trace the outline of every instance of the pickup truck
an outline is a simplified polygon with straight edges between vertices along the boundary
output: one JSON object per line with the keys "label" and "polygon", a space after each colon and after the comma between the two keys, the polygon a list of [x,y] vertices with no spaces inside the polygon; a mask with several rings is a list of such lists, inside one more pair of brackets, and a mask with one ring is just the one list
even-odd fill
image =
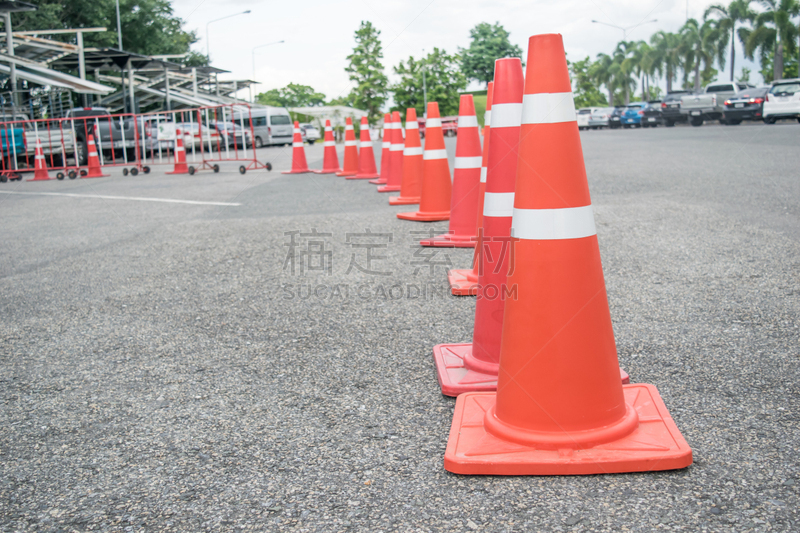
{"label": "pickup truck", "polygon": [[75,134],[79,165],[87,165],[88,157],[87,144],[88,134],[93,132],[96,125],[97,131],[97,136],[95,140],[105,159],[110,160],[116,155],[111,152],[121,153],[122,148],[128,150],[128,159],[135,158],[136,139],[134,129],[137,123],[131,118],[121,119],[117,117],[111,118],[109,109],[101,107],[73,108],[66,113],[65,118],[71,120]]}
{"label": "pickup truck", "polygon": [[[15,168],[19,169],[33,167],[37,140],[40,142],[48,167],[59,167],[66,166],[65,162],[74,154],[75,148],[70,123],[55,119],[53,120],[43,119],[31,121],[26,114],[16,113],[12,115],[4,115],[5,120],[0,125],[1,129],[14,128],[20,132],[22,141],[19,147],[11,147],[16,160]],[[3,146],[4,157],[9,155]]]}
{"label": "pickup truck", "polygon": [[725,107],[724,102],[738,92],[755,86],[743,83],[721,82],[709,84],[702,93],[682,96],[680,106],[681,113],[686,114],[692,126],[701,126],[706,120],[718,120],[724,124],[724,115]]}

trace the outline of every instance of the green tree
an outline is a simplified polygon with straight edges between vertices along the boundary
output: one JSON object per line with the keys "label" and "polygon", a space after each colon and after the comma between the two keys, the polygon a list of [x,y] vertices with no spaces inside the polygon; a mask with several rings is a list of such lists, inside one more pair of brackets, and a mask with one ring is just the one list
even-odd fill
{"label": "green tree", "polygon": [[260,104],[282,107],[308,107],[324,105],[325,99],[325,95],[315,91],[312,87],[305,85],[290,83],[287,86],[280,89],[273,89],[257,95],[256,99]]}
{"label": "green tree", "polygon": [[633,54],[636,49],[636,43],[631,42],[622,41],[618,43],[613,55],[613,62],[610,69],[614,79],[615,88],[622,89],[624,97],[624,104],[628,105],[631,100],[630,91],[636,87],[636,81],[633,75],[636,64],[636,59]]}
{"label": "green tree", "polygon": [[[147,55],[189,53],[191,44],[197,41],[196,33],[182,30],[183,21],[174,14],[171,4],[168,0],[120,0],[120,8],[123,39],[123,48],[127,51]],[[84,44],[88,47],[118,47],[115,0],[27,0],[39,7],[37,11],[12,14],[14,29],[18,31],[86,27],[106,27],[109,31],[97,33],[88,33],[84,35]],[[74,35],[57,35],[52,38],[63,41],[76,39]]]}
{"label": "green tree", "polygon": [[356,44],[351,55],[347,57],[349,65],[345,70],[349,75],[350,80],[356,85],[351,92],[353,102],[355,107],[367,111],[370,123],[375,123],[381,116],[381,108],[386,101],[388,80],[381,62],[383,55],[379,29],[375,29],[371,22],[362,21],[360,27],[355,33]]}
{"label": "green tree", "polygon": [[[704,78],[710,81],[714,60],[717,55],[717,44],[719,40],[719,34],[714,21],[710,20],[700,24],[696,19],[689,19],[680,30],[681,40],[679,48],[684,60],[684,85],[688,85],[688,75],[690,71],[694,71],[694,90],[699,91]],[[701,79],[701,65],[703,65],[704,75]]]}
{"label": "green tree", "polygon": [[673,90],[673,83],[677,77],[677,73],[683,64],[679,46],[680,44],[680,36],[674,33],[662,31],[659,31],[652,35],[650,41],[655,53],[654,65],[658,72],[665,76],[668,94]]}
{"label": "green tree", "polygon": [[609,105],[614,106],[616,102],[614,96],[616,88],[614,84],[615,79],[613,70],[614,62],[613,58],[607,54],[603,53],[599,53],[595,62],[593,62],[589,70],[590,77],[599,85],[605,85],[608,93],[608,99]]}
{"label": "green tree", "polygon": [[400,75],[400,80],[390,88],[394,96],[395,106],[392,110],[398,110],[404,118],[407,108],[415,108],[419,115],[424,114],[423,83],[423,70],[425,70],[425,78],[428,102],[438,102],[440,111],[443,116],[458,114],[460,98],[459,93],[465,90],[467,85],[466,78],[460,69],[460,56],[447,54],[445,50],[435,49],[422,60],[415,60],[412,55],[406,62],[401,61],[394,69],[395,74]]}
{"label": "green tree", "polygon": [[569,63],[570,72],[574,86],[574,100],[576,108],[599,106],[608,106],[608,101],[598,88],[591,74],[592,70],[592,63],[588,55],[585,59],[578,61]]}
{"label": "green tree", "polygon": [[745,41],[741,39],[741,34],[736,30],[737,23],[741,23],[753,21],[756,17],[756,13],[750,6],[751,0],[733,0],[727,7],[719,4],[713,5],[707,8],[704,14],[704,19],[707,20],[712,16],[716,17],[719,34],[719,41],[717,44],[718,62],[721,69],[725,69],[725,55],[729,42],[730,46],[730,57],[731,67],[730,80],[734,82],[735,64],[735,39],[738,34],[743,45]]}
{"label": "green tree", "polygon": [[462,59],[462,70],[467,79],[477,81],[487,85],[494,77],[495,60],[507,57],[522,57],[522,50],[519,46],[511,44],[509,37],[510,33],[503,28],[498,21],[493,25],[486,23],[480,23],[470,30],[471,43],[467,49],[458,49]]}
{"label": "green tree", "polygon": [[[774,58],[775,54],[774,50],[768,53],[766,57],[762,58],[760,64],[760,72],[764,80],[764,82],[768,84],[774,81]],[[784,58],[782,79],[793,78],[800,77],[798,74],[798,66],[797,59],[790,56]]]}
{"label": "green tree", "polygon": [[796,0],[760,0],[764,11],[756,15],[753,32],[745,32],[747,39],[745,47],[745,56],[752,59],[756,51],[759,51],[762,70],[771,53],[774,57],[773,64],[772,80],[779,80],[783,78],[784,68],[784,56],[793,54],[796,50],[799,30],[790,19],[800,15],[800,2]]}

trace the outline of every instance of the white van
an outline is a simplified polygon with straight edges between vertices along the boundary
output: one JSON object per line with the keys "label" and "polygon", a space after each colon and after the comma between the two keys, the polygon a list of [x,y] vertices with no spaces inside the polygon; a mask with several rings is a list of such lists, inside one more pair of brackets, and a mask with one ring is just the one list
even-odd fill
{"label": "white van", "polygon": [[[293,125],[290,114],[286,108],[267,106],[259,106],[250,108],[249,118],[246,110],[242,114],[242,123],[245,128],[249,128],[251,120],[253,131],[255,148],[259,148],[263,146],[272,145],[291,144],[293,140]],[[236,118],[238,124],[240,118],[237,111]]]}

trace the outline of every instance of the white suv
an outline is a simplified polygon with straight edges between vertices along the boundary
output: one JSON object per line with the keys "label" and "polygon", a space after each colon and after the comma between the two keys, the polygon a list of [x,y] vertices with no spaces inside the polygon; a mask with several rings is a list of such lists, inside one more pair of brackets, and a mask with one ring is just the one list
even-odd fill
{"label": "white suv", "polygon": [[800,123],[800,79],[785,79],[774,82],[767,94],[763,106],[763,119],[766,124],[774,124],[777,119],[786,118],[797,118]]}

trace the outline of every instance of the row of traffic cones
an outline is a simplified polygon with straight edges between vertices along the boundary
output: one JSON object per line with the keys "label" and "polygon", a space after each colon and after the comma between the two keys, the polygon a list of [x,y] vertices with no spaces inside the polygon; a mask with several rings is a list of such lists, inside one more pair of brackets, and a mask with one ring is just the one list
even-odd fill
{"label": "row of traffic cones", "polygon": [[[88,155],[87,170],[80,175],[84,178],[108,177],[108,174],[103,174],[98,155],[93,134],[89,134],[87,142],[87,149]],[[26,181],[46,181],[54,179],[50,177],[47,166],[41,140],[37,138],[36,141],[34,157],[34,176]],[[59,179],[63,178],[63,174],[59,174]]]}
{"label": "row of traffic cones", "polygon": [[442,394],[458,397],[444,459],[445,469],[458,474],[517,475],[593,474],[676,469],[692,464],[692,453],[653,385],[631,383],[619,366],[569,76],[561,35],[534,35],[529,41],[526,76],[519,57],[496,60],[494,81],[489,86],[483,151],[471,95],[461,96],[454,176],[452,183],[437,104],[428,103],[425,146],[422,150],[414,109],[408,109],[404,143],[398,113],[386,116],[380,178],[372,182],[401,194],[388,200],[392,205],[419,204],[418,211],[396,214],[401,219],[417,221],[450,220],[450,232],[421,242],[427,246],[475,246],[473,269],[449,272],[454,293],[477,295],[473,341],[468,344],[441,344],[432,349]]}

